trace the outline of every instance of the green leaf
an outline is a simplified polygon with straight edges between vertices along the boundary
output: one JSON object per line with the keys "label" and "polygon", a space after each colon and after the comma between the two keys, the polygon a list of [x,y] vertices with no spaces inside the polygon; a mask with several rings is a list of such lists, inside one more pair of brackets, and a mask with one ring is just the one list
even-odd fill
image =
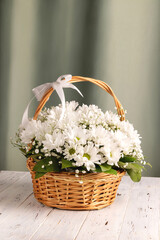
{"label": "green leaf", "polygon": [[117,171],[114,169],[110,169],[110,170],[103,172],[106,173],[117,175]]}
{"label": "green leaf", "polygon": [[32,149],[26,153],[26,156],[27,158],[32,157],[33,153],[32,152],[33,150]]}
{"label": "green leaf", "polygon": [[35,180],[36,179],[43,176],[43,175],[47,173],[45,172],[36,172],[35,176]]}
{"label": "green leaf", "polygon": [[24,154],[26,154],[26,150],[22,148],[19,148],[20,151]]}
{"label": "green leaf", "polygon": [[139,182],[141,179],[141,171],[135,171],[131,169],[127,169],[127,172],[131,179],[135,182]]}
{"label": "green leaf", "polygon": [[146,162],[146,165],[150,166],[152,169],[152,165],[148,162]]}
{"label": "green leaf", "polygon": [[[33,169],[33,171],[40,172],[58,172],[60,171],[59,160],[56,158],[52,156],[53,157],[49,157],[39,161],[40,162],[37,162]],[[49,162],[53,161],[52,162],[52,163]]]}
{"label": "green leaf", "polygon": [[141,171],[142,168],[145,168],[137,163],[124,163],[120,161],[118,163],[119,167],[126,169],[131,169],[135,171]]}
{"label": "green leaf", "polygon": [[35,154],[31,156],[36,162],[39,162],[40,161],[39,156],[43,157],[43,155],[41,154]]}
{"label": "green leaf", "polygon": [[119,161],[118,163],[119,167],[122,167],[120,168],[126,169],[127,172],[131,179],[135,182],[139,182],[141,179],[141,171],[143,167],[144,169],[144,167],[137,163],[133,162],[127,162],[129,163]]}
{"label": "green leaf", "polygon": [[120,159],[120,161],[125,163],[128,162],[136,162],[137,160],[137,158],[130,156],[124,156],[124,157]]}
{"label": "green leaf", "polygon": [[35,157],[37,159],[40,155],[42,157],[44,155],[40,154],[34,154],[31,156],[34,160]]}
{"label": "green leaf", "polygon": [[39,162],[41,160],[34,158],[33,158],[35,162]]}
{"label": "green leaf", "polygon": [[62,163],[62,169],[66,168],[73,167],[72,162],[68,160],[64,159],[61,159]]}
{"label": "green leaf", "polygon": [[100,169],[100,165],[96,165],[96,172],[102,172],[101,167]]}
{"label": "green leaf", "polygon": [[107,171],[111,169],[111,166],[106,163],[105,163],[101,165],[99,165],[102,171],[103,172]]}

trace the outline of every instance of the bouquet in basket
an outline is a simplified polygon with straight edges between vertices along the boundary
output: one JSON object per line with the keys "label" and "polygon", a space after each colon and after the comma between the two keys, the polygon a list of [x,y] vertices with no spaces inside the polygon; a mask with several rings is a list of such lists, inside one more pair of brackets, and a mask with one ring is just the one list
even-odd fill
{"label": "bouquet in basket", "polygon": [[[101,87],[113,96],[116,104],[117,114],[110,111],[102,112],[101,109],[94,105],[84,105],[80,106],[76,101],[69,102],[65,102],[63,88],[67,87],[71,87],[79,91],[71,82],[76,82],[77,79],[69,75],[65,75],[60,77],[57,81],[51,84],[44,84],[32,90],[40,104],[33,119],[28,119],[27,114],[28,106],[24,114],[22,122],[16,134],[16,140],[14,143],[27,158],[31,158],[34,163],[35,178],[37,179],[50,172],[73,172],[80,183],[84,183],[79,177],[80,174],[97,173],[103,173],[117,175],[117,172],[126,171],[132,180],[136,182],[140,181],[141,177],[141,173],[146,164],[141,147],[141,137],[130,122],[124,119],[124,112],[120,103],[109,86],[103,82],[97,80],[93,81],[92,79],[79,77],[77,81],[88,81],[93,82]],[[41,109],[53,91],[53,89],[57,91],[62,103],[55,107]]]}

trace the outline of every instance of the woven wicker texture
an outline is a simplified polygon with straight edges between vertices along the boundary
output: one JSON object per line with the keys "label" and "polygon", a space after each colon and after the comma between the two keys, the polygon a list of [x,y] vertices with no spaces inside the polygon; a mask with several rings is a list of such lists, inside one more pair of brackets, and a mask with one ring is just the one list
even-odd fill
{"label": "woven wicker texture", "polygon": [[[48,206],[53,207],[64,209],[77,210],[85,210],[100,209],[110,205],[115,199],[117,190],[120,183],[121,179],[125,172],[120,172],[119,171],[117,175],[113,175],[104,173],[95,173],[79,174],[79,178],[75,177],[75,173],[66,172],[56,173],[48,173],[38,179],[35,179],[35,174],[32,170],[35,164],[31,158],[27,162],[27,166],[31,173],[32,177],[34,195],[37,200],[42,203]],[[83,181],[83,183],[79,183],[79,181]]]}
{"label": "woven wicker texture", "polygon": [[[79,174],[79,178],[75,177],[75,173],[67,172],[54,173],[52,172],[48,173],[41,177],[35,180],[35,173],[33,170],[34,165],[36,164],[32,158],[28,158],[27,162],[27,166],[30,172],[32,177],[33,189],[35,198],[40,202],[48,206],[53,207],[64,209],[77,210],[85,210],[100,209],[110,205],[115,199],[117,190],[120,183],[122,176],[126,173],[118,171],[117,175],[108,174],[104,173],[93,173]],[[99,86],[107,92],[114,98],[115,104],[117,108],[117,112],[122,122],[126,118],[122,106],[112,90],[105,82],[95,79],[76,76],[73,76],[69,82],[73,83],[78,82],[88,81],[93,83]],[[33,119],[37,119],[40,112],[54,90],[53,88],[50,88],[45,94],[38,106]],[[82,183],[79,182],[82,181]]]}

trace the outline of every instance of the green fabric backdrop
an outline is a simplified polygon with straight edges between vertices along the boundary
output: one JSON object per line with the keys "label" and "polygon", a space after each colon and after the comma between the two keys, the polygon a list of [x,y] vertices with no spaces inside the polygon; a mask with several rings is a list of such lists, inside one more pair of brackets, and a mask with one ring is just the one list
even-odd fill
{"label": "green fabric backdrop", "polygon": [[[131,121],[142,136],[142,145],[146,158],[154,167],[145,174],[149,176],[160,176],[159,143],[159,136],[160,132],[159,127],[160,69],[160,30],[159,26],[160,20],[160,0],[137,0],[133,1],[125,0],[118,1],[114,0],[26,0],[0,0],[0,132],[0,169],[17,170],[26,170],[25,159],[18,150],[11,146],[9,138],[14,135],[21,121],[22,115],[25,108],[32,96],[32,88],[40,84],[47,82],[55,81],[60,75],[69,73],[73,75],[78,75],[92,77],[106,81],[112,88],[121,102],[124,108],[128,110],[127,118]],[[89,104],[91,103],[99,105],[104,110],[114,110],[113,99],[100,89],[88,83],[78,84],[77,85],[83,93],[85,97],[83,100],[75,91],[65,89],[66,100],[75,100]],[[59,101],[58,97],[54,93],[47,105],[57,105]],[[32,116],[37,104],[35,100],[29,114]]]}

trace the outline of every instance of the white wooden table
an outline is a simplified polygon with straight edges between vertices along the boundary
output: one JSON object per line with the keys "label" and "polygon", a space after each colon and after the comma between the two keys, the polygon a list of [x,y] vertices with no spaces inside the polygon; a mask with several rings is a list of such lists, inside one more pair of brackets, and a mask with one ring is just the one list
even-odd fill
{"label": "white wooden table", "polygon": [[100,210],[84,211],[74,211],[54,209],[43,205],[35,200],[32,190],[32,185],[30,176],[28,172],[0,171],[0,240],[73,240],[141,240],[160,240],[160,178],[151,178],[143,177],[140,183],[133,183],[127,176],[123,177],[122,181],[120,184],[115,202],[110,206]]}

